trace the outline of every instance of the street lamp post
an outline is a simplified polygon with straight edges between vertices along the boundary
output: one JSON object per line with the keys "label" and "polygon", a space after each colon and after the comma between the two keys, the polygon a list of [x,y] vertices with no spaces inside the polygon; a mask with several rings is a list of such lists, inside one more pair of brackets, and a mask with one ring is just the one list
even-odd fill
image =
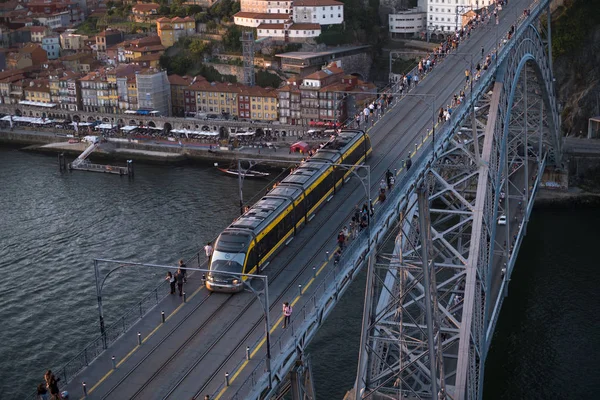
{"label": "street lamp post", "polygon": [[244,285],[251,290],[263,307],[263,311],[265,318],[265,327],[266,349],[266,365],[269,376],[269,388],[273,387],[272,386],[271,353],[270,336],[270,319],[269,306],[268,283],[268,277],[265,275],[259,275],[264,278],[264,288],[263,290],[265,299],[264,303],[260,298],[260,293],[255,290],[247,281],[243,280]]}
{"label": "street lamp post", "polygon": [[[271,353],[270,342],[270,322],[269,307],[270,305],[268,291],[268,277],[264,275],[247,274],[241,273],[228,272],[225,274],[234,277],[239,277],[245,286],[256,296],[262,307],[265,319],[266,351],[266,365],[269,376],[269,387],[272,387]],[[107,349],[107,341],[102,308],[102,297],[101,295],[104,282],[112,272],[124,267],[132,266],[156,268],[167,269],[177,269],[177,266],[150,264],[104,259],[94,259],[94,266],[96,281],[96,285],[101,332],[103,340],[103,348]],[[264,303],[260,297],[261,293],[254,288],[245,280],[241,277],[256,279],[261,279],[264,283],[264,288],[261,290],[264,295]],[[100,281],[99,261],[119,265],[114,268]],[[197,271],[207,274],[215,271],[199,268],[187,267],[187,271]]]}
{"label": "street lamp post", "polygon": [[102,339],[103,349],[107,349],[108,345],[103,312],[102,294],[103,286],[109,276],[115,271],[128,265],[122,264],[113,269],[108,272],[100,282],[100,273],[98,264],[98,260],[94,259],[94,267],[96,290],[98,307],[100,328],[101,335]]}
{"label": "street lamp post", "polygon": [[[348,170],[359,179],[363,187],[369,205],[369,209],[367,214],[369,243],[370,241],[370,227],[371,223],[370,214],[370,208],[372,203],[370,194],[371,182],[370,166],[365,164],[359,164],[355,165],[351,164],[335,164],[333,168],[342,168]],[[238,178],[240,198],[240,204],[242,213],[243,215],[243,193],[242,188],[243,180],[241,176],[246,174],[252,168],[262,162],[274,162],[294,164],[294,165],[299,163],[296,161],[290,161],[266,159],[262,159],[258,161],[251,159],[238,159],[238,168],[241,168],[241,161],[249,161],[249,167],[246,169],[238,169],[240,178],[239,180]],[[311,162],[312,165],[323,165],[332,166],[328,163],[316,162]],[[366,176],[362,176],[358,174],[357,170],[367,170]]]}

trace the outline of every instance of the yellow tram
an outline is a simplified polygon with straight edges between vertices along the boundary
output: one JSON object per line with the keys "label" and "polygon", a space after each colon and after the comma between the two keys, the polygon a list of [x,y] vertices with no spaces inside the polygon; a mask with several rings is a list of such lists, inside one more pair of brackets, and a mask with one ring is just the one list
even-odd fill
{"label": "yellow tram", "polygon": [[337,164],[346,164],[357,165],[365,162],[372,150],[369,136],[363,130],[343,130],[339,135],[330,140],[309,159],[305,161],[220,234],[215,245],[205,286],[211,291],[236,292],[243,290],[242,278],[228,273],[245,274],[259,273],[269,262],[279,249],[294,236],[301,227],[313,218],[315,214],[328,198],[338,190],[352,170],[345,168],[333,168]]}

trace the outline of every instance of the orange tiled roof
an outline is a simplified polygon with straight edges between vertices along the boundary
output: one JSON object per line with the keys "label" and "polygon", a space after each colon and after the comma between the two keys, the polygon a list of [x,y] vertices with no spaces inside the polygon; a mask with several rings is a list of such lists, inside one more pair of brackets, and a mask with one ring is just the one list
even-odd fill
{"label": "orange tiled roof", "polygon": [[295,23],[288,29],[293,30],[321,30],[321,26],[319,24],[313,23]]}
{"label": "orange tiled roof", "polygon": [[159,4],[153,3],[138,3],[132,7],[132,11],[144,12],[148,12],[153,10],[157,10],[160,6]]}

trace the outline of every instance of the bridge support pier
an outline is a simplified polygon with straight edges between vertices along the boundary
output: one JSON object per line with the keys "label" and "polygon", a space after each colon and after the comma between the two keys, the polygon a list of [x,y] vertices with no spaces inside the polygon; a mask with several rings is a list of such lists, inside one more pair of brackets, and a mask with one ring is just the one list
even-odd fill
{"label": "bridge support pier", "polygon": [[307,358],[301,358],[297,360],[295,365],[289,373],[291,396],[292,394],[292,400],[315,400],[315,394],[312,374],[310,358],[306,357]]}

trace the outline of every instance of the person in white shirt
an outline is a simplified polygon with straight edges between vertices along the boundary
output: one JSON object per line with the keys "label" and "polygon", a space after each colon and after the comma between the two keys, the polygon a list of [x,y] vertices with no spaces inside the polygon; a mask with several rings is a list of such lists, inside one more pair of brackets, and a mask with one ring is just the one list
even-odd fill
{"label": "person in white shirt", "polygon": [[211,242],[208,242],[206,246],[204,246],[205,253],[208,260],[209,265],[210,264],[211,258],[214,251],[214,249]]}

